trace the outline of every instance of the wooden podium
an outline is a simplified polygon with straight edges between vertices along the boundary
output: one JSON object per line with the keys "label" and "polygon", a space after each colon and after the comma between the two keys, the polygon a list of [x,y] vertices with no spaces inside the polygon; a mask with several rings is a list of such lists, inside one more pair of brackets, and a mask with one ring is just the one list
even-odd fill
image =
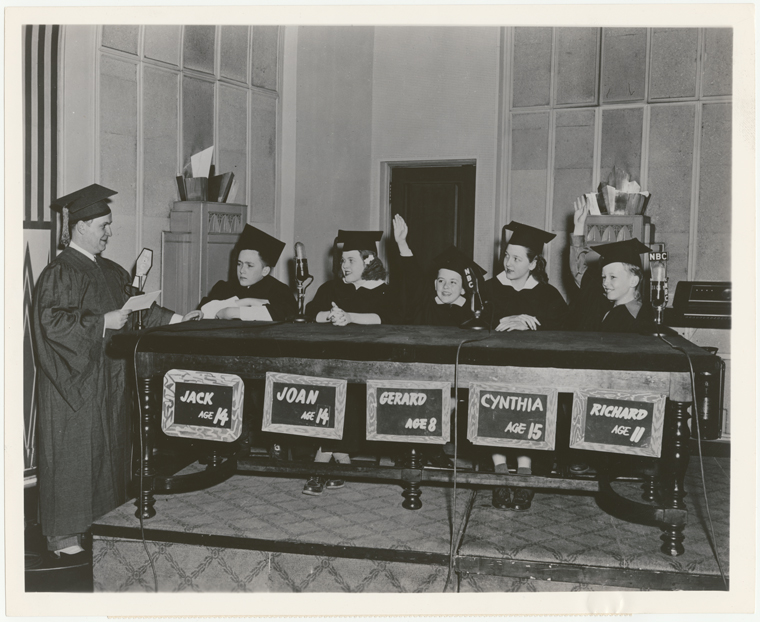
{"label": "wooden podium", "polygon": [[[585,240],[587,245],[617,242],[635,238],[647,245],[653,243],[653,232],[649,217],[644,215],[605,215],[595,216],[589,215],[586,220],[585,229]],[[648,256],[643,259],[642,264],[645,274],[649,269]]]}
{"label": "wooden podium", "polygon": [[196,308],[201,300],[218,280],[228,280],[232,264],[230,254],[246,222],[247,205],[202,201],[176,201],[170,213],[170,230],[162,232],[162,305],[183,314]]}

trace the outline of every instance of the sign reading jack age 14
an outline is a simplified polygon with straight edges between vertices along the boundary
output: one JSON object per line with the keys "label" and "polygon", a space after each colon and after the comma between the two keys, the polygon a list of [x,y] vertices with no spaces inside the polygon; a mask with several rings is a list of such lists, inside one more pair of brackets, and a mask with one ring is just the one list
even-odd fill
{"label": "sign reading jack age 14", "polygon": [[367,380],[367,440],[438,444],[444,444],[450,440],[450,401],[451,385],[446,382],[387,380]]}
{"label": "sign reading jack age 14", "polygon": [[325,378],[269,372],[266,375],[266,383],[262,431],[340,440],[343,434],[347,381]]}
{"label": "sign reading jack age 14", "polygon": [[511,386],[496,384],[474,382],[469,385],[468,439],[474,444],[479,445],[527,448],[545,450],[553,450],[555,445],[557,404],[557,390],[552,388]]}
{"label": "sign reading jack age 14", "polygon": [[619,392],[607,390],[597,390],[585,391],[579,390],[574,393],[570,438],[571,448],[656,457],[660,457],[664,422],[664,411],[666,396],[657,394]]}
{"label": "sign reading jack age 14", "polygon": [[236,375],[188,370],[170,370],[164,377],[163,403],[162,408],[162,429],[167,435],[188,438],[226,442],[232,442],[238,438],[242,430],[242,414],[244,390],[242,379]]}

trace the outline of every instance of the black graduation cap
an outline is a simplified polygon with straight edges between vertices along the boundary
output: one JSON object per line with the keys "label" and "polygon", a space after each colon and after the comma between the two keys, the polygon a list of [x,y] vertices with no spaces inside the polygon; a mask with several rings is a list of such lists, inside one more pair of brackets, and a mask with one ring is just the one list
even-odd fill
{"label": "black graduation cap", "polygon": [[61,242],[66,246],[69,242],[69,223],[74,223],[84,220],[88,220],[110,214],[111,210],[106,200],[118,192],[97,184],[93,184],[56,199],[51,204],[51,209],[62,213],[62,229]]}
{"label": "black graduation cap", "polygon": [[67,208],[69,222],[75,222],[95,218],[109,214],[111,210],[106,199],[118,192],[96,184],[92,184],[62,197],[57,198],[51,205],[52,209],[62,212]]}
{"label": "black graduation cap", "polygon": [[236,246],[238,254],[242,250],[254,250],[258,252],[264,262],[270,267],[275,266],[285,246],[285,243],[259,229],[248,224],[246,224]]}
{"label": "black graduation cap", "polygon": [[336,244],[343,244],[342,252],[356,250],[361,251],[363,250],[377,252],[377,243],[382,239],[383,231],[349,231],[339,230],[336,240]]}
{"label": "black graduation cap", "polygon": [[[503,227],[502,234],[505,245],[512,244],[522,246],[531,249],[537,256],[542,253],[544,244],[550,242],[557,235],[516,221],[513,221]],[[506,230],[511,230],[513,233],[509,240],[506,240]]]}
{"label": "black graduation cap", "polygon": [[642,268],[641,258],[640,255],[651,251],[651,249],[642,243],[636,238],[632,238],[627,240],[593,246],[592,249],[602,256],[602,265],[619,262],[631,264]]}
{"label": "black graduation cap", "polygon": [[462,278],[463,287],[467,290],[474,290],[475,286],[475,279],[482,278],[487,272],[459,250],[456,246],[452,245],[433,260],[433,266],[436,272],[441,269],[447,269],[458,273]]}

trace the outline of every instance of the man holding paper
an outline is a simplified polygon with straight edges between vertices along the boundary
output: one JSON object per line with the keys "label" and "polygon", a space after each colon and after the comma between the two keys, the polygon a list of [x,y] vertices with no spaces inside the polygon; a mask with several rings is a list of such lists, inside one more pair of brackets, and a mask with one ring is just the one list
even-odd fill
{"label": "man holding paper", "polygon": [[[116,192],[94,184],[56,200],[51,207],[63,214],[61,242],[66,247],[43,271],[35,287],[32,323],[38,369],[39,475],[42,528],[51,552],[74,554],[82,551],[82,536],[94,520],[126,501],[131,468],[131,429],[126,367],[130,361],[113,359],[106,352],[106,345],[113,332],[132,327],[135,321],[129,308],[123,308],[129,296],[130,275],[121,266],[101,256],[111,236],[112,214],[106,199]],[[194,311],[183,317],[153,303],[143,314],[144,326],[154,326],[199,318],[201,313]]]}

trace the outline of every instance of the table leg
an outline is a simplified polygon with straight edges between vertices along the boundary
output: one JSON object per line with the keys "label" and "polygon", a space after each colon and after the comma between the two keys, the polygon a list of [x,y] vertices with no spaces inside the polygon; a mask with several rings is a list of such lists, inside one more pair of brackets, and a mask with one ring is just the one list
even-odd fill
{"label": "table leg", "polygon": [[[407,480],[404,480],[404,490],[401,495],[406,499],[402,503],[402,507],[409,510],[416,510],[421,509],[422,503],[420,499],[421,491],[419,480],[419,475],[413,479],[413,474],[410,472]],[[412,447],[410,451],[408,467],[410,471],[421,469],[422,465],[421,453],[416,448]]]}
{"label": "table leg", "polygon": [[[690,435],[688,425],[690,403],[684,402],[667,401],[666,425],[663,442],[662,463],[662,493],[661,503],[666,509],[685,510],[686,506],[683,500],[686,494],[684,487],[684,479],[689,460],[689,448],[688,444]],[[663,553],[673,556],[683,555],[685,549],[682,543],[684,539],[683,532],[685,521],[674,518],[672,522],[666,524],[661,537],[664,543],[660,548]]]}
{"label": "table leg", "polygon": [[134,505],[139,509],[134,513],[136,517],[145,519],[152,518],[156,513],[154,508],[155,500],[153,494],[153,479],[155,475],[155,470],[153,454],[154,438],[153,422],[154,418],[154,403],[153,386],[156,382],[151,378],[139,378],[137,382],[138,394],[137,398],[139,402],[141,415],[140,419],[141,453],[141,465],[137,468],[136,478],[138,486],[142,475],[142,490],[138,491],[138,495]]}

